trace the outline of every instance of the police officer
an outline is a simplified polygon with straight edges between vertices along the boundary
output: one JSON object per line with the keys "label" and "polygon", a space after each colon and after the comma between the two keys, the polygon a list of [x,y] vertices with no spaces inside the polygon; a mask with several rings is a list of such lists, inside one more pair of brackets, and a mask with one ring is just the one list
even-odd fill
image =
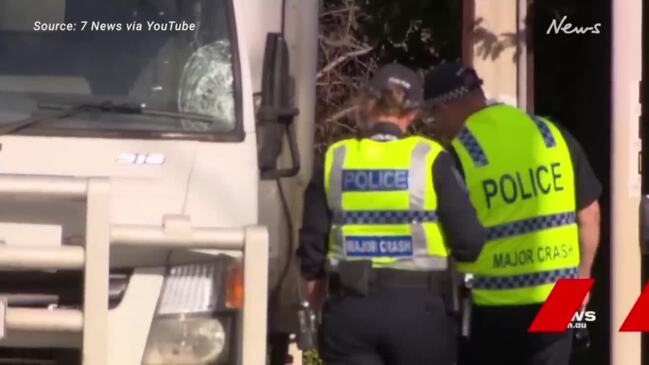
{"label": "police officer", "polygon": [[306,190],[299,251],[302,275],[313,284],[329,276],[329,297],[323,309],[320,346],[321,355],[326,364],[373,365],[454,364],[456,356],[456,323],[453,313],[452,287],[449,272],[449,255],[460,261],[476,260],[484,242],[484,233],[451,157],[438,143],[425,138],[405,135],[408,127],[416,118],[423,95],[422,81],[416,73],[403,66],[393,64],[382,67],[370,81],[358,104],[363,132],[362,138],[345,139],[329,146],[323,162],[317,163],[312,179]]}
{"label": "police officer", "polygon": [[559,278],[589,278],[599,239],[599,199],[601,187],[579,143],[564,129],[547,119],[525,113],[513,107],[501,104],[488,105],[481,87],[482,81],[473,70],[458,63],[446,63],[433,70],[425,79],[425,97],[430,113],[451,146],[451,151],[460,166],[481,222],[487,230],[487,243],[478,260],[472,264],[458,266],[462,271],[474,273],[472,294],[474,305],[468,355],[469,364],[568,364],[571,350],[572,333],[529,333],[528,328]]}

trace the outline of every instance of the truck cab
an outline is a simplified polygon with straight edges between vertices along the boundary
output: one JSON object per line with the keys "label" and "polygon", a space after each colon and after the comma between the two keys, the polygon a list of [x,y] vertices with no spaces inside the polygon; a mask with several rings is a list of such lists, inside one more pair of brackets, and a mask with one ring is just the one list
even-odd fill
{"label": "truck cab", "polygon": [[[289,240],[275,179],[286,177],[290,187],[287,205],[296,207],[298,187],[306,181],[312,130],[316,63],[317,1],[161,0],[8,0],[0,4],[0,174],[0,331],[0,359],[11,363],[114,364],[263,364],[266,352],[268,295],[278,284],[281,269],[291,262],[285,252]],[[255,94],[267,110],[300,110],[299,116],[281,119],[282,112],[258,121]],[[274,147],[286,139],[292,147],[293,169],[281,169],[286,153]],[[275,122],[289,133],[262,133],[258,130],[277,130]],[[303,18],[286,18],[297,11]]]}

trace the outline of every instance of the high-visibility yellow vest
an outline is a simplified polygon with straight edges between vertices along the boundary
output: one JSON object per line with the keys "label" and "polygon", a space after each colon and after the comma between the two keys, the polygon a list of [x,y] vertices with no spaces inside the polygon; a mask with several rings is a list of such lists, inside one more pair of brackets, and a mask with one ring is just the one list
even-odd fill
{"label": "high-visibility yellow vest", "polygon": [[443,148],[436,142],[420,137],[410,137],[388,141],[377,141],[370,139],[346,139],[330,146],[325,156],[325,185],[329,208],[332,213],[332,225],[330,230],[327,269],[335,273],[340,260],[371,260],[373,267],[420,271],[443,270],[447,268],[448,251],[437,218],[437,195],[434,188],[432,167],[435,160]]}
{"label": "high-visibility yellow vest", "polygon": [[561,132],[551,121],[535,116],[530,116],[511,106],[495,104],[474,114],[467,120],[466,127],[452,143],[458,155],[465,174],[471,200],[475,207],[482,225],[487,229],[487,242],[477,261],[471,264],[459,264],[457,269],[474,274],[473,291],[474,302],[479,305],[519,305],[545,302],[557,279],[576,277],[580,257],[579,250],[574,173],[570,152]]}

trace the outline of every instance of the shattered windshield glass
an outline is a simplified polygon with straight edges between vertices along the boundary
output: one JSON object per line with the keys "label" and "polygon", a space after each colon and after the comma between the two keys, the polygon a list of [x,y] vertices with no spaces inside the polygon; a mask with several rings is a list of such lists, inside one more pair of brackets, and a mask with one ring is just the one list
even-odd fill
{"label": "shattered windshield glass", "polygon": [[[123,0],[118,2],[101,0],[1,0],[0,8],[0,125],[39,113],[43,103],[81,104],[86,103],[127,103],[148,109],[187,114],[187,118],[174,118],[148,114],[82,113],[47,124],[47,128],[94,130],[130,130],[179,133],[184,132],[219,133],[233,130],[236,124],[233,54],[229,7],[225,0]],[[209,118],[190,118],[193,114]]]}

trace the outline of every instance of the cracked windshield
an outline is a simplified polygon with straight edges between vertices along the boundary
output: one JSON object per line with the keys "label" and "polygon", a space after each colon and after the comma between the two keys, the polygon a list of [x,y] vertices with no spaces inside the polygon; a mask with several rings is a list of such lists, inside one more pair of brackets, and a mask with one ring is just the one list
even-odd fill
{"label": "cracked windshield", "polygon": [[[116,2],[97,0],[3,0],[0,5],[0,126],[32,117],[40,119],[29,128],[66,129],[109,131],[139,131],[169,133],[219,133],[233,130],[236,123],[232,40],[229,23],[230,15],[225,0],[131,0]],[[88,106],[83,111],[60,117],[47,118],[68,109]]]}

